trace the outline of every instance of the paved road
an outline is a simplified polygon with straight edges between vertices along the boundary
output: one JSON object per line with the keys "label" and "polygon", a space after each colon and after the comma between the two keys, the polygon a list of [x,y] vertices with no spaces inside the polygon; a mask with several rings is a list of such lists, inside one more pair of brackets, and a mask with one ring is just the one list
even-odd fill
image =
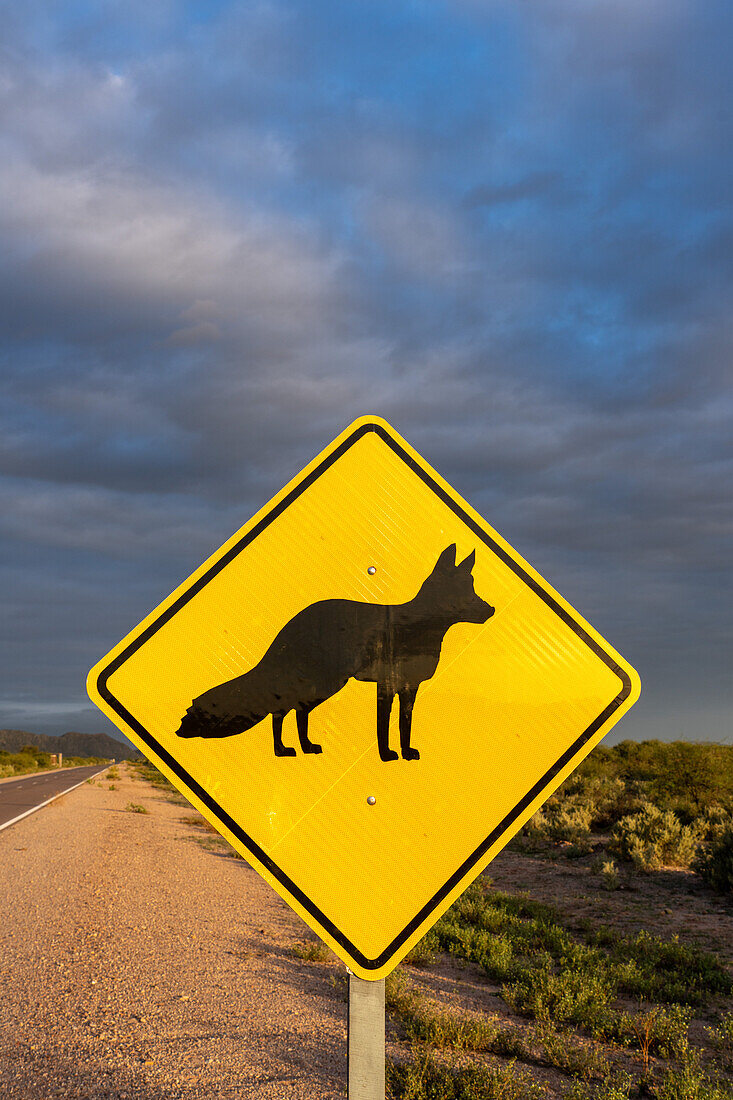
{"label": "paved road", "polygon": [[26,816],[56,796],[110,767],[106,764],[63,769],[50,772],[33,774],[0,784],[0,830],[14,823],[16,819]]}

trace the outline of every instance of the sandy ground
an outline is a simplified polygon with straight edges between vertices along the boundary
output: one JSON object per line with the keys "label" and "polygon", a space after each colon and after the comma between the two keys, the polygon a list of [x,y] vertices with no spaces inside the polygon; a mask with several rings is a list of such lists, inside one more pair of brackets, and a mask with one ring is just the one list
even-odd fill
{"label": "sandy ground", "polygon": [[[231,857],[189,806],[176,804],[121,765],[115,791],[106,779],[86,784],[0,834],[0,863],[3,867],[0,918],[0,1100],[173,1100],[177,1098],[244,1100],[320,1100],[346,1096],[346,990],[343,965],[329,953],[326,962],[301,960],[292,947],[313,935],[245,862]],[[608,893],[593,866],[593,856],[577,860],[529,854],[514,846],[500,855],[489,870],[496,887],[512,893],[525,891],[560,908],[569,927],[584,921],[633,933],[645,928],[666,938],[674,934],[729,958],[733,955],[733,905],[710,892],[689,872],[664,872],[650,876],[622,874],[622,889]],[[427,970],[410,969],[410,981],[434,1002],[503,1016],[522,1029],[529,1025],[511,1014],[498,987],[475,968],[445,959]],[[567,1090],[567,1081],[552,1069],[533,1070],[555,1096]],[[388,1053],[400,1057],[399,1027],[388,1024]],[[125,811],[128,801],[144,805],[147,815]]]}
{"label": "sandy ground", "polygon": [[[307,963],[294,956],[291,945],[309,935],[303,924],[245,862],[209,849],[207,835],[184,819],[194,814],[129,774],[122,764],[116,792],[104,781],[85,785],[0,834],[3,889],[0,894],[0,1094],[3,1100],[97,1099],[170,1100],[178,1097],[324,1100],[345,1095],[346,1011],[343,966]],[[129,800],[146,806],[149,816],[124,811]]]}
{"label": "sandy ground", "polygon": [[594,927],[610,927],[623,934],[634,935],[643,930],[665,939],[678,936],[681,941],[715,953],[729,963],[733,963],[733,902],[729,897],[718,895],[704,885],[699,876],[688,870],[666,870],[649,874],[638,873],[626,865],[618,864],[621,888],[612,892],[605,889],[599,874],[593,871],[595,856],[573,859],[524,854],[518,846],[513,845],[494,860],[488,873],[496,889],[513,894],[522,892],[556,907],[568,927],[587,923]]}

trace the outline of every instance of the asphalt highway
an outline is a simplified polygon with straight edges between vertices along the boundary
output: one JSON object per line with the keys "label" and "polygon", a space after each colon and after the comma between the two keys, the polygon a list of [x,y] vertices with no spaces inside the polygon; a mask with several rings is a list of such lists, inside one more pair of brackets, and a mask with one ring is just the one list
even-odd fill
{"label": "asphalt highway", "polygon": [[89,778],[107,769],[109,764],[62,769],[49,772],[31,774],[0,784],[0,831],[43,806],[50,800],[84,782]]}

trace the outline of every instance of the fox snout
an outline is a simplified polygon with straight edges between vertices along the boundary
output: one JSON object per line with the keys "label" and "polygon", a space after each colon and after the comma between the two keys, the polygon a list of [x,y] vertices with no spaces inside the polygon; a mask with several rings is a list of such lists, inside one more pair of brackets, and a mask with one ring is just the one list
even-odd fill
{"label": "fox snout", "polygon": [[472,618],[468,621],[478,624],[484,624],[495,612],[495,608],[479,598],[478,596],[475,596],[471,608]]}

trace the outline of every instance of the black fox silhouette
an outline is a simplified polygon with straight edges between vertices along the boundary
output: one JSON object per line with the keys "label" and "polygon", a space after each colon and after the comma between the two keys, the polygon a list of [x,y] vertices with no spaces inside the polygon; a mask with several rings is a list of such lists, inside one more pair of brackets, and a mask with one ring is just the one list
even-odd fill
{"label": "black fox silhouette", "polygon": [[384,605],[337,599],[316,602],[299,612],[282,628],[258,664],[246,673],[210,689],[192,701],[176,734],[182,737],[221,738],[245,732],[271,714],[276,757],[294,757],[297,750],[282,743],[284,715],[295,709],[301,751],[308,754],[322,753],[322,747],[308,739],[309,712],[342,689],[350,678],[377,683],[377,744],[382,761],[398,760],[398,754],[389,748],[389,719],[395,696],[399,696],[399,728],[402,759],[417,760],[421,754],[410,744],[413,708],[420,684],[434,675],[439,662],[443,638],[450,627],[458,622],[484,624],[495,610],[475,594],[472,572],[476,550],[457,565],[455,543],[443,551],[413,600],[400,604]]}

